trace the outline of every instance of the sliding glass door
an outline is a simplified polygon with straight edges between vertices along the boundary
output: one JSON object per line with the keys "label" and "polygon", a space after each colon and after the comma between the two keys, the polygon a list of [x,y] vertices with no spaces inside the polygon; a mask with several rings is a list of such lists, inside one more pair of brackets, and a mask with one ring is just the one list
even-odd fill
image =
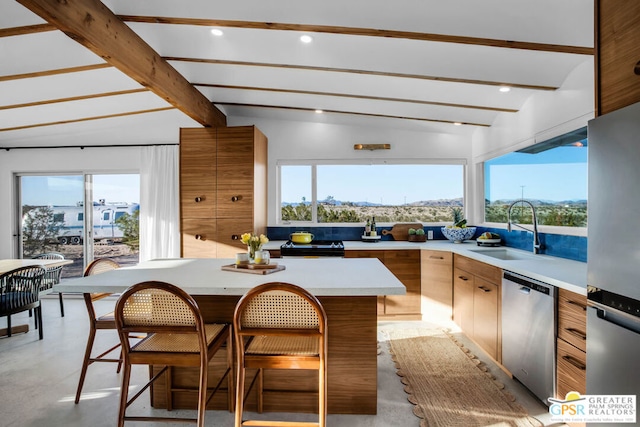
{"label": "sliding glass door", "polygon": [[21,258],[30,258],[44,252],[58,252],[75,262],[63,268],[63,278],[80,277],[87,263],[96,258],[112,258],[122,265],[138,263],[139,174],[115,174],[39,175],[19,174],[17,178],[18,210],[17,217],[20,223],[18,228],[21,234],[18,239],[18,252]]}

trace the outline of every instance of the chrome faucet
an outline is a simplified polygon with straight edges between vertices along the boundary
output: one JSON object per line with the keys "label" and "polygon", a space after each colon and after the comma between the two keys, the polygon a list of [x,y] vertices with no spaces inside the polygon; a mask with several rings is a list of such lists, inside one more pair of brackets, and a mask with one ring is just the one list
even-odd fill
{"label": "chrome faucet", "polygon": [[[510,232],[512,231],[512,225],[516,226],[522,229],[533,233],[533,254],[539,254],[543,246],[540,244],[537,226],[537,218],[536,211],[534,205],[530,202],[524,199],[520,199],[513,202],[509,205],[507,213],[507,231]],[[523,203],[527,204],[531,207],[532,213],[533,230],[531,230],[511,221],[511,211],[513,206],[518,203]]]}

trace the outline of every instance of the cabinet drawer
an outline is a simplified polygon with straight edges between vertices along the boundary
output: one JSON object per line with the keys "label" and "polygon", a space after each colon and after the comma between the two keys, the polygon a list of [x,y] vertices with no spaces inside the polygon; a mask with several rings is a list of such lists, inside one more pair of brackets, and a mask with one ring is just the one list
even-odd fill
{"label": "cabinet drawer", "polygon": [[380,250],[345,250],[345,258],[377,258],[384,263],[384,252],[386,251]]}
{"label": "cabinet drawer", "polygon": [[212,218],[208,219],[192,219],[182,218],[182,256],[186,258],[215,258],[217,253],[216,250],[217,246],[216,241],[216,220]]}
{"label": "cabinet drawer", "polygon": [[214,218],[216,214],[216,197],[210,186],[206,186],[185,188],[186,187],[181,187],[180,198],[181,196],[181,218]]}
{"label": "cabinet drawer", "polygon": [[[247,246],[243,244],[240,240],[242,233],[253,232],[253,221],[250,219],[217,219],[217,241],[218,245],[217,256],[219,258],[234,258],[237,252],[247,252]],[[259,234],[264,231],[258,230],[254,231]]]}
{"label": "cabinet drawer", "polygon": [[564,399],[567,393],[571,391],[575,391],[585,395],[586,391],[586,353],[574,347],[561,339],[557,339],[557,398]]}
{"label": "cabinet drawer", "polygon": [[217,198],[217,218],[252,218],[254,211],[254,200],[252,187],[233,186],[222,189],[218,187]]}
{"label": "cabinet drawer", "polygon": [[586,296],[580,295],[563,289],[559,289],[558,300],[558,338],[559,338],[571,344],[584,352],[586,351],[586,306],[587,300]]}
{"label": "cabinet drawer", "polygon": [[502,276],[502,271],[500,268],[481,262],[456,254],[454,256],[454,266],[480,277],[484,278],[490,282],[498,285],[501,284]]}

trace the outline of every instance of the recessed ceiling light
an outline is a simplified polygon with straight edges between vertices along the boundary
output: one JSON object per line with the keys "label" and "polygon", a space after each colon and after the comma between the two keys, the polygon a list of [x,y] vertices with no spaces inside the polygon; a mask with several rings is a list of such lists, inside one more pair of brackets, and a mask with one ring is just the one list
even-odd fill
{"label": "recessed ceiling light", "polygon": [[463,124],[460,122],[454,122],[453,124],[456,126],[460,126]]}
{"label": "recessed ceiling light", "polygon": [[223,34],[223,32],[219,29],[213,28],[215,29],[211,29],[211,34],[217,36],[222,36]]}
{"label": "recessed ceiling light", "polygon": [[512,89],[509,87],[505,86],[501,86],[499,90],[501,92],[505,93],[510,91]]}
{"label": "recessed ceiling light", "polygon": [[322,112],[324,111],[320,109],[316,109],[315,112],[315,113],[320,114],[324,113]]}
{"label": "recessed ceiling light", "polygon": [[308,43],[312,42],[313,38],[311,36],[307,35],[302,35],[300,38],[300,40],[304,43]]}

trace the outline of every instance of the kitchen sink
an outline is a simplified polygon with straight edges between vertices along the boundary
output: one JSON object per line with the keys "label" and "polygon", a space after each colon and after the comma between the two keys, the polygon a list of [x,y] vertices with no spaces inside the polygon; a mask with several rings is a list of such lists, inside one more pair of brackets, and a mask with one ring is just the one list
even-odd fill
{"label": "kitchen sink", "polygon": [[470,252],[478,253],[479,254],[502,260],[526,260],[541,259],[538,255],[530,254],[525,252],[517,251],[506,249],[471,249]]}

